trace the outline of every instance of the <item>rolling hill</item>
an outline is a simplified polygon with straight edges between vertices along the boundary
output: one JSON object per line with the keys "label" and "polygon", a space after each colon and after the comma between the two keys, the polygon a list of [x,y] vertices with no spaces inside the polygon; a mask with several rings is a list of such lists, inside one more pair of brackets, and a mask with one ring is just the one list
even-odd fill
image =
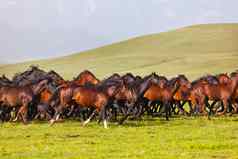
{"label": "rolling hill", "polygon": [[229,72],[238,69],[238,24],[205,24],[199,25],[191,26],[167,32],[139,37],[117,43],[80,53],[76,53],[71,55],[52,59],[34,61],[8,65],[0,65],[0,74],[4,74],[11,76],[15,73],[26,69],[30,65],[38,65],[44,69],[48,70],[53,69],[57,71],[67,79],[69,79],[86,69],[90,70],[100,78],[108,76],[114,72],[122,73],[129,72],[142,75],[154,72],[168,76],[171,76],[183,73],[192,79],[204,74],[210,73]]}

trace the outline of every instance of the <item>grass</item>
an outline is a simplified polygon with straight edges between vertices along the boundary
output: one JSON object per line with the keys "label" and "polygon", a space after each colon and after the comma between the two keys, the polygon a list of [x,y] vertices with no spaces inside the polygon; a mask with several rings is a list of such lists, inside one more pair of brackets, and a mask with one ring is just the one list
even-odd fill
{"label": "grass", "polygon": [[41,60],[17,64],[0,66],[0,74],[5,74],[11,77],[15,72],[24,71],[28,66],[33,64],[38,65],[47,70],[54,69],[67,79],[70,79],[85,69],[88,69],[94,72],[98,78],[103,78],[110,75],[115,72],[121,73],[132,72],[136,74],[143,75],[153,72],[156,72],[168,76],[172,76],[183,73],[192,79],[207,73],[231,72],[237,69],[238,53],[238,24],[206,24],[202,25],[196,25],[162,33],[149,35],[136,38],[95,49],[80,53],[76,53],[69,56],[62,57],[53,59]]}
{"label": "grass", "polygon": [[8,123],[1,124],[0,139],[0,159],[33,158],[42,158],[46,159],[59,158],[79,158],[83,159],[91,158],[95,158],[99,159],[104,158],[146,158],[150,159],[157,158],[170,158],[172,159],[185,158],[189,159],[200,158],[206,159],[211,158],[238,158],[238,127],[237,123],[238,117],[235,117],[228,117],[214,118],[210,121],[203,117],[176,117],[167,122],[162,118],[148,118],[141,121],[128,121],[122,126],[118,126],[110,122],[110,128],[107,130],[95,122],[90,123],[87,127],[82,127],[80,122],[76,121],[66,121],[63,123],[59,123],[51,127],[46,123],[35,122],[31,124],[27,125]]}

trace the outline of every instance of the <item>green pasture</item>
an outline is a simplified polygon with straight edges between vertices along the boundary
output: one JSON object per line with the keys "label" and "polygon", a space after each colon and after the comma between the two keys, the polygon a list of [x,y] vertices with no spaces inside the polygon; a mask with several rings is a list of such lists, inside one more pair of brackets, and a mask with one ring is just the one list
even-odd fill
{"label": "green pasture", "polygon": [[114,123],[109,123],[110,129],[104,129],[102,125],[99,125],[95,122],[89,123],[88,127],[82,127],[80,121],[66,121],[62,123],[58,123],[51,127],[45,122],[34,122],[28,125],[9,123],[2,124],[0,129],[0,159],[30,159],[38,158],[51,159],[55,158],[68,159],[88,159],[92,158],[99,159],[108,158],[112,159],[125,158],[131,159],[136,158],[142,158],[155,159],[159,158],[174,159],[193,159],[197,158],[208,159],[213,158],[226,159],[238,158],[238,116],[232,117],[213,117],[212,120],[208,120],[204,117],[177,117],[173,118],[169,121],[165,121],[164,118],[153,118],[147,117],[140,121],[127,121],[124,125],[119,126]]}

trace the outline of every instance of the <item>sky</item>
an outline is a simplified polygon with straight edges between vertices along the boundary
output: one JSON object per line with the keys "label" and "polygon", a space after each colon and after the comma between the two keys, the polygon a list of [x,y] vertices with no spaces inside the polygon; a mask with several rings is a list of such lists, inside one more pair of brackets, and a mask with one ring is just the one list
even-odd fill
{"label": "sky", "polygon": [[120,41],[134,37],[153,33],[157,33],[167,31],[173,29],[196,24],[213,23],[234,23],[238,22],[238,14],[237,10],[238,0],[0,0],[0,63],[12,63],[38,59],[62,56],[95,48]]}

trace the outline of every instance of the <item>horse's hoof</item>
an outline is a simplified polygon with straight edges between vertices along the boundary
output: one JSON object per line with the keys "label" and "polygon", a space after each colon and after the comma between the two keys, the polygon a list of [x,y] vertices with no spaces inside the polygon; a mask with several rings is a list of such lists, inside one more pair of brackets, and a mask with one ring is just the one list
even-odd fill
{"label": "horse's hoof", "polygon": [[82,125],[82,127],[85,127],[87,124],[87,122],[83,122]]}
{"label": "horse's hoof", "polygon": [[51,119],[49,123],[50,123],[50,127],[51,126],[54,124],[55,120],[53,119]]}
{"label": "horse's hoof", "polygon": [[28,125],[28,122],[24,121],[23,123],[24,125]]}
{"label": "horse's hoof", "polygon": [[13,122],[17,122],[18,120],[18,118],[16,118],[11,121]]}

